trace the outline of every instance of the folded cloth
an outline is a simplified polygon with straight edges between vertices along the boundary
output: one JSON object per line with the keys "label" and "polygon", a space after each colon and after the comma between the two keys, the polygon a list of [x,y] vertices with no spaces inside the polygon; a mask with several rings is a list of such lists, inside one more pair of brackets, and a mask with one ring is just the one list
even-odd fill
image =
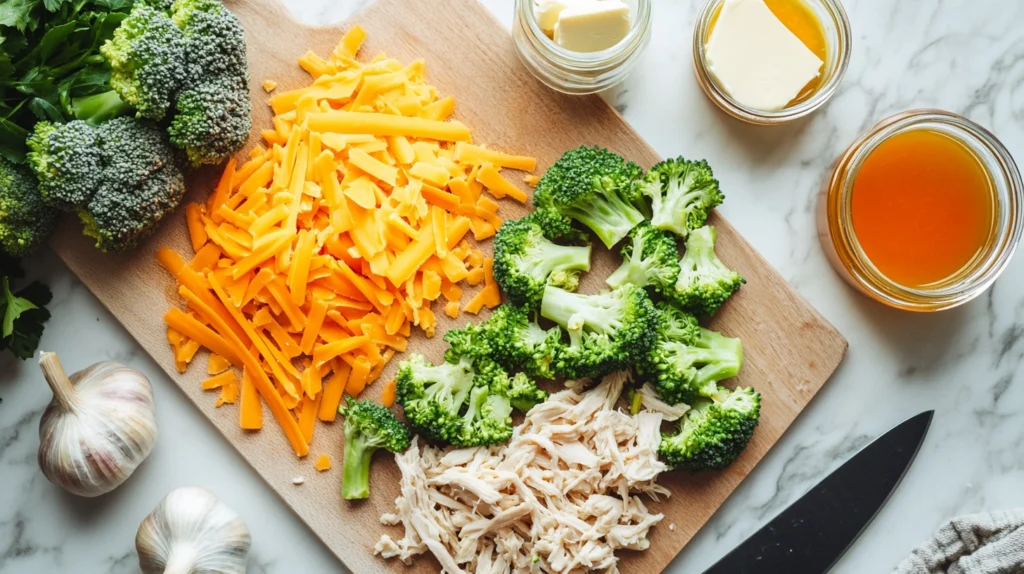
{"label": "folded cloth", "polygon": [[896,568],[893,574],[1013,574],[1024,573],[1024,508],[1006,511],[976,514],[955,518],[941,527],[932,540],[919,547]]}

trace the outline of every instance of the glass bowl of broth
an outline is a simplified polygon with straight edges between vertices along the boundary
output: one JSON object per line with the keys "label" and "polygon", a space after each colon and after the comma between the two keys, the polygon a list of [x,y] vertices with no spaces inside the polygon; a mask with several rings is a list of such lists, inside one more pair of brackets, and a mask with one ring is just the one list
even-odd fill
{"label": "glass bowl of broth", "polygon": [[924,109],[905,112],[886,118],[852,144],[837,161],[819,199],[818,218],[819,236],[833,266],[848,283],[873,299],[895,308],[921,312],[936,311],[961,305],[983,293],[1006,267],[1019,241],[1024,225],[1024,185],[1011,155],[992,133],[964,117],[945,111]]}

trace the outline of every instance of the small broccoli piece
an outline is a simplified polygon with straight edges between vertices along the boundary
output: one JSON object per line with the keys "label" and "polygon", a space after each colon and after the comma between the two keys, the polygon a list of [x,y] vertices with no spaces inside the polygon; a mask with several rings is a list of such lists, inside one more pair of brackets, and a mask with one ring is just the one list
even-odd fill
{"label": "small broccoli piece", "polygon": [[554,379],[557,375],[554,370],[554,360],[563,349],[561,328],[543,329],[526,308],[505,304],[496,308],[485,324],[488,332],[488,341],[494,360],[514,371],[522,371],[530,376]]}
{"label": "small broccoli piece", "polygon": [[723,387],[719,387],[711,399],[698,399],[684,416],[676,434],[663,433],[658,452],[661,459],[673,469],[694,472],[724,469],[736,459],[748,444],[759,421],[760,409],[760,394],[751,388],[738,388],[731,392]]}
{"label": "small broccoli piece", "polygon": [[507,221],[500,228],[494,240],[494,250],[495,254],[493,271],[495,279],[512,302],[533,308],[539,303],[546,285],[551,283],[572,292],[578,287],[579,273],[590,269],[590,246],[567,246],[554,243],[552,239],[558,239],[551,232],[557,228],[559,216],[550,217],[545,210],[539,210],[519,220]]}
{"label": "small broccoli piece", "polygon": [[98,130],[80,119],[64,124],[55,124],[48,122],[38,122],[26,143],[31,151],[27,155],[28,164],[33,170],[39,182],[39,193],[46,202],[53,207],[67,211],[82,207],[90,200],[100,186],[103,168],[103,153],[98,142]]}
{"label": "small broccoli piece", "polygon": [[0,251],[15,257],[22,257],[30,255],[51,237],[55,229],[57,220],[57,211],[46,205],[37,188],[37,181],[28,167],[16,165],[0,156]]}
{"label": "small broccoli piece", "polygon": [[376,450],[383,448],[393,453],[404,452],[410,446],[410,434],[408,430],[389,409],[368,400],[358,401],[346,396],[346,403],[339,408],[339,413],[345,418],[344,429],[345,438],[342,489],[343,497],[347,500],[369,498],[369,474],[372,457]]}
{"label": "small broccoli piece", "polygon": [[717,256],[715,252],[716,233],[714,227],[704,226],[691,232],[686,241],[686,250],[680,262],[680,271],[673,290],[668,295],[686,309],[709,316],[713,315],[721,306],[745,281],[737,272],[726,267]]}
{"label": "small broccoli piece", "polygon": [[464,327],[456,329],[450,329],[445,333],[443,339],[450,345],[444,355],[447,362],[457,365],[463,358],[476,359],[494,359],[497,355],[492,345],[491,332],[486,322],[483,323],[469,323]]}
{"label": "small broccoli piece", "polygon": [[643,360],[654,344],[657,314],[651,301],[643,288],[628,284],[617,289],[594,295],[575,294],[553,286],[546,287],[541,306],[541,314],[566,330],[569,336],[569,343],[561,348],[553,363],[553,373],[568,378],[595,378],[611,372],[629,368]]}
{"label": "small broccoli piece", "polygon": [[430,440],[462,447],[491,445],[506,441],[512,435],[511,402],[500,391],[508,385],[503,381],[509,377],[496,363],[483,358],[474,360],[464,357],[456,364],[446,362],[436,366],[429,363],[420,355],[414,354],[400,365],[396,380],[398,401],[403,407],[407,419],[415,429]]}
{"label": "small broccoli piece", "polygon": [[534,197],[534,204],[538,207],[555,209],[565,216],[577,220],[595,232],[604,244],[609,248],[626,236],[632,228],[644,220],[644,215],[636,206],[638,199],[637,185],[643,172],[635,163],[627,162],[620,156],[602,148],[583,146],[577,149],[568,151],[552,165],[538,183]]}
{"label": "small broccoli piece", "polygon": [[185,192],[185,184],[178,153],[169,143],[165,133],[154,123],[122,116],[104,124],[99,129],[99,138],[104,160],[101,185],[96,193],[78,212],[85,226],[84,233],[96,239],[96,247],[105,252],[118,252],[133,248],[157,229],[161,220],[179,204]]}
{"label": "small broccoli piece", "polygon": [[605,280],[613,289],[629,283],[642,287],[651,286],[660,294],[671,294],[679,273],[679,256],[674,236],[656,228],[646,221],[636,226],[626,238],[630,239],[623,245],[621,252],[623,264]]}
{"label": "small broccoli piece", "polygon": [[734,338],[729,338],[699,326],[696,317],[663,302],[658,305],[659,317],[656,342],[641,366],[642,373],[652,378],[659,393],[665,401],[674,404],[690,401],[695,397],[710,396],[716,392],[718,381],[737,375],[742,365],[743,357],[741,340]]}
{"label": "small broccoli piece", "polygon": [[171,8],[171,17],[175,23],[183,32],[186,42],[188,77],[201,78],[216,76],[226,76],[248,80],[247,68],[246,47],[243,28],[236,15],[222,5],[221,0],[175,0]]}
{"label": "small broccoli piece", "polygon": [[651,220],[654,226],[663,230],[671,231],[685,238],[693,230],[704,225],[710,210],[722,203],[724,196],[719,189],[719,185],[706,161],[690,161],[680,158],[665,160],[653,166],[646,174],[640,188],[641,193],[651,200],[653,214]]}
{"label": "small broccoli piece", "polygon": [[524,373],[521,372],[507,379],[509,384],[503,390],[503,394],[507,397],[510,402],[512,407],[523,413],[527,413],[535,406],[545,401],[548,397],[548,393],[539,387]]}
{"label": "small broccoli piece", "polygon": [[186,40],[184,34],[165,12],[140,3],[134,6],[128,17],[123,20],[111,39],[104,43],[100,50],[112,67],[110,83],[124,101],[136,108],[139,116],[156,120],[163,118],[186,78]]}
{"label": "small broccoli piece", "polygon": [[221,76],[202,81],[181,93],[176,102],[176,113],[168,129],[171,142],[186,152],[189,162],[194,166],[205,164],[218,164],[226,159],[246,143],[251,127],[251,105],[247,88],[244,81],[232,76]]}

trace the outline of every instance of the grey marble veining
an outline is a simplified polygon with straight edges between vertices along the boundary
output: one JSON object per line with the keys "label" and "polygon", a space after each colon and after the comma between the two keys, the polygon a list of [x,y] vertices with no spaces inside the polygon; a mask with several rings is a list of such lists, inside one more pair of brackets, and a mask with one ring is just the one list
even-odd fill
{"label": "grey marble veining", "polygon": [[[721,210],[779,271],[850,340],[850,352],[837,373],[773,450],[673,564],[670,572],[699,572],[781,510],[877,434],[906,417],[929,408],[937,410],[931,432],[901,488],[834,571],[844,573],[887,572],[945,519],[957,514],[1024,505],[1024,281],[1024,262],[1018,256],[987,295],[961,308],[929,317],[888,310],[851,291],[831,270],[817,242],[814,215],[816,195],[831,163],[859,133],[889,114],[917,107],[938,107],[961,113],[994,131],[1019,161],[1024,153],[1024,3],[1013,0],[847,0],[846,7],[853,25],[853,54],[847,77],[829,106],[807,119],[770,130],[743,125],[721,114],[701,93],[692,74],[690,36],[699,0],[656,0],[652,43],[632,77],[605,96],[661,154],[705,157],[713,166],[729,199]],[[75,572],[123,574],[138,571],[133,541],[137,525],[167,491],[188,484],[208,487],[245,516],[255,537],[250,573],[341,572],[340,564],[246,464],[52,254],[44,254],[29,270],[53,286],[55,297],[43,347],[61,352],[65,364],[76,369],[104,358],[117,358],[153,376],[161,436],[151,458],[118,491],[97,500],[80,500],[55,489],[38,471],[35,460],[38,418],[50,395],[34,364],[0,359],[0,574]],[[320,24],[341,20],[370,1],[289,0],[299,19]],[[484,1],[507,28],[512,10],[510,0]]]}

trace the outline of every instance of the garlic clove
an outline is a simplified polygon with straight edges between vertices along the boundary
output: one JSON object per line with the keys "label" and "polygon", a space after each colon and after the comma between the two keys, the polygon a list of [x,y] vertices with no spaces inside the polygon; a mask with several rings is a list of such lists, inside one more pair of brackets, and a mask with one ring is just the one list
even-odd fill
{"label": "garlic clove", "polygon": [[136,538],[136,546],[142,572],[146,574],[188,574],[199,573],[244,574],[252,538],[244,522],[237,514],[208,491],[197,487],[184,487],[172,490],[140,525]]}
{"label": "garlic clove", "polygon": [[122,484],[151,452],[157,437],[154,400],[151,386],[145,375],[124,365],[112,362],[100,362],[68,377],[55,353],[41,353],[40,364],[45,378],[55,395],[40,420],[40,444],[38,452],[38,463],[43,473],[51,482],[76,495],[90,497],[102,495]]}

